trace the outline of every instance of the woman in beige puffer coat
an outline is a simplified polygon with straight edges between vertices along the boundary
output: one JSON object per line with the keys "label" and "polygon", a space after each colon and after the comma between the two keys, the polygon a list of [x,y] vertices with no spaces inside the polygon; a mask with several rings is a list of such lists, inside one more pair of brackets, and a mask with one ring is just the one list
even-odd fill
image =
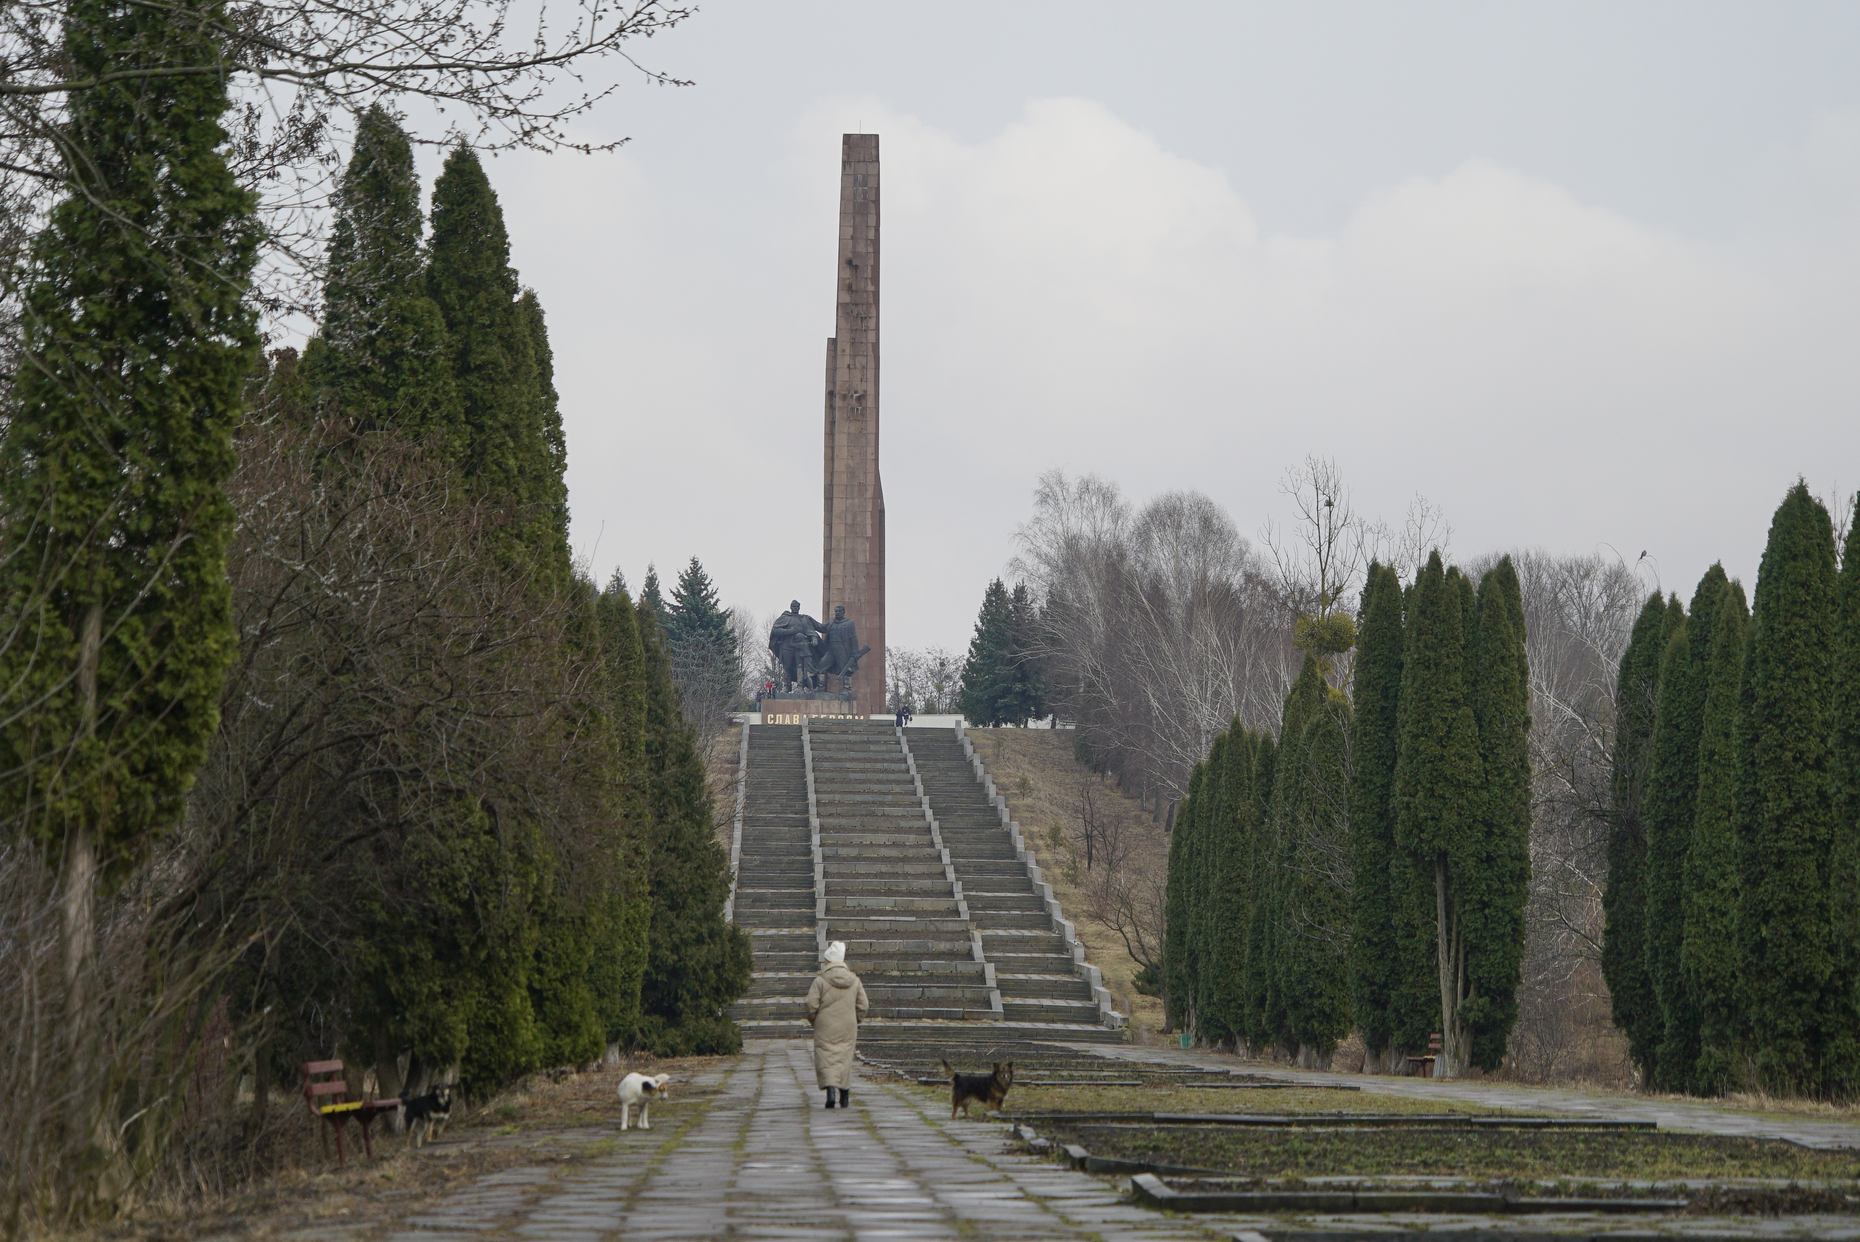
{"label": "woman in beige puffer coat", "polygon": [[813,981],[805,1002],[805,1014],[814,1031],[814,1062],[818,1086],[826,1091],[826,1108],[835,1108],[835,1089],[839,1094],[839,1107],[848,1107],[858,1025],[868,1012],[868,997],[858,977],[844,965],[845,943],[835,940],[825,949],[823,967]]}

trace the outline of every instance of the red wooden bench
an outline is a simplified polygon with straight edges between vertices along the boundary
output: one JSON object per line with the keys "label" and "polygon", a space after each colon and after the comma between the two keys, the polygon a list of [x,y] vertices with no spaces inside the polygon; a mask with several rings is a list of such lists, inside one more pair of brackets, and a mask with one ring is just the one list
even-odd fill
{"label": "red wooden bench", "polygon": [[1442,1036],[1438,1033],[1430,1033],[1428,1040],[1428,1051],[1426,1055],[1411,1055],[1407,1057],[1405,1066],[1408,1076],[1432,1077],[1436,1061],[1442,1050]]}
{"label": "red wooden bench", "polygon": [[[312,1116],[320,1118],[335,1135],[335,1147],[339,1163],[344,1162],[343,1127],[348,1120],[355,1119],[360,1128],[366,1154],[372,1159],[370,1128],[374,1120],[383,1113],[398,1109],[399,1099],[350,1099],[342,1060],[332,1060],[304,1062],[301,1069],[303,1095]],[[319,1131],[326,1149],[327,1131]]]}

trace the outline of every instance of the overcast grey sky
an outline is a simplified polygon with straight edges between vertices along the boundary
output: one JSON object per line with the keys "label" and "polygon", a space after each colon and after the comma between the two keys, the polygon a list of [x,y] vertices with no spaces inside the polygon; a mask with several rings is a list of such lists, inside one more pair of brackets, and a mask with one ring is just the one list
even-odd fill
{"label": "overcast grey sky", "polygon": [[627,84],[587,132],[634,139],[614,156],[503,157],[490,168],[511,220],[514,261],[548,308],[566,424],[575,546],[601,577],[618,565],[636,587],[649,560],[668,578],[695,553],[731,603],[764,614],[819,592],[822,349],[832,327],[838,135],[878,132],[884,164],[883,467],[889,517],[890,640],[963,647],[987,579],[1003,570],[1038,474],[1051,467],[1110,476],[1137,500],[1174,487],[1207,491],[1250,536],[1283,509],[1277,478],[1310,451],[1336,458],[1364,510],[1396,520],[1417,490],[1447,511],[1459,555],[1530,544],[1567,552],[1648,550],[1665,585],[1685,592],[1714,557],[1750,582],[1773,507],[1798,473],[1825,494],[1860,482],[1860,4],[1569,3],[904,3],[710,0],[687,25],[638,49],[648,63],[697,81],[682,91]]}

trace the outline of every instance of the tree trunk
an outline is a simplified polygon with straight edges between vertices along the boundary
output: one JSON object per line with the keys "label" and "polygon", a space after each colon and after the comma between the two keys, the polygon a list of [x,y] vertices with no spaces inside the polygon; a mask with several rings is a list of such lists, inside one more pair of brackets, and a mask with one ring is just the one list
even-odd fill
{"label": "tree trunk", "polygon": [[[61,864],[59,906],[65,992],[65,1066],[69,1079],[67,1119],[70,1155],[88,1165],[110,1150],[110,1129],[103,1115],[103,1076],[97,1040],[100,1034],[93,986],[96,949],[95,895],[99,853],[98,826],[81,814],[66,825]],[[77,741],[88,741],[95,736],[98,712],[98,685],[103,611],[101,602],[91,603],[81,620],[77,681],[80,711]],[[116,1178],[107,1174],[75,1189],[77,1198],[111,1199]]]}
{"label": "tree trunk", "polygon": [[1465,990],[1464,945],[1454,900],[1450,891],[1450,877],[1445,852],[1437,852],[1435,860],[1438,980],[1441,1003],[1441,1048],[1434,1064],[1434,1076],[1438,1078],[1458,1077],[1466,1065],[1468,1037],[1459,1009]]}

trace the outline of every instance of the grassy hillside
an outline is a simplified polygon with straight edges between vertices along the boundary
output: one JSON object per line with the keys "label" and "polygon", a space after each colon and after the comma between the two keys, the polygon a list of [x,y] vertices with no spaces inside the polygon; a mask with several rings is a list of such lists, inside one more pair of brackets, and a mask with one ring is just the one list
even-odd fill
{"label": "grassy hillside", "polygon": [[[971,737],[1060,902],[1087,947],[1088,959],[1101,970],[1118,1009],[1130,1015],[1134,1035],[1140,1039],[1153,1037],[1163,1024],[1160,1000],[1137,993],[1133,982],[1139,967],[1117,926],[1117,911],[1159,903],[1167,858],[1167,834],[1136,801],[1074,759],[1072,732],[1005,728],[970,730]],[[1087,827],[1091,838],[1092,866],[1086,866]],[[1160,927],[1158,918],[1139,918],[1135,921]]]}

